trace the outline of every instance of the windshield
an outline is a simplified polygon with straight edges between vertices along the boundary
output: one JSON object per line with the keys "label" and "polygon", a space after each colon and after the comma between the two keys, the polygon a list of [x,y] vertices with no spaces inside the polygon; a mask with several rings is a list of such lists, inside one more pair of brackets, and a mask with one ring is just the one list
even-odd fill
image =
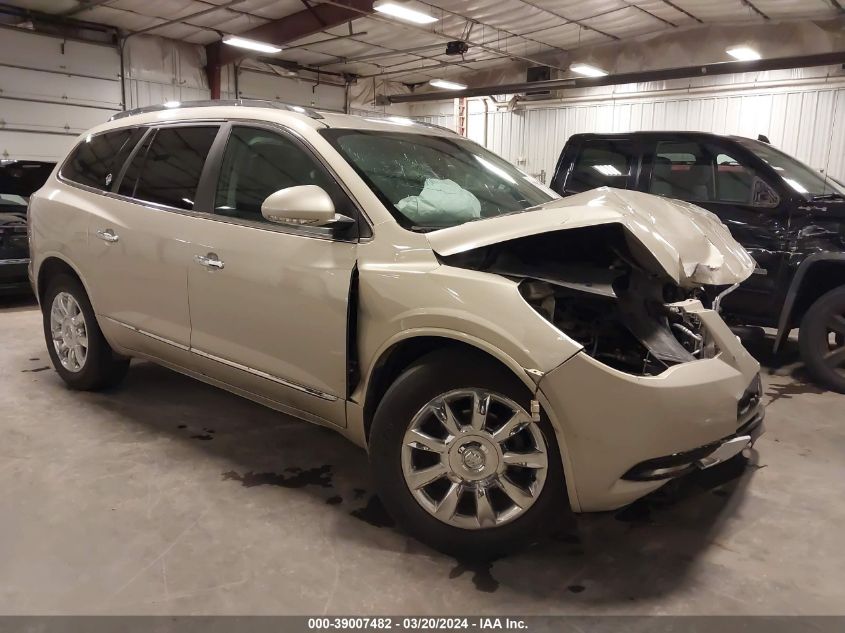
{"label": "windshield", "polygon": [[556,194],[502,159],[474,143],[465,139],[398,132],[328,129],[320,131],[357,171],[402,226],[411,230],[424,231],[458,225],[470,221],[523,211],[558,198]]}
{"label": "windshield", "polygon": [[749,139],[737,138],[738,142],[772,167],[789,187],[798,193],[814,197],[835,195],[840,196],[845,195],[845,190],[832,179],[765,143]]}

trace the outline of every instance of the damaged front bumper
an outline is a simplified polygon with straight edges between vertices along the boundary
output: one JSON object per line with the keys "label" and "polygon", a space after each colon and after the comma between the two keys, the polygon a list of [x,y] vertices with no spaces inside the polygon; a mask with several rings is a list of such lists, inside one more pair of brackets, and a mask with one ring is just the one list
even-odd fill
{"label": "damaged front bumper", "polygon": [[556,429],[563,459],[571,504],[576,511],[599,511],[619,508],[656,489],[672,478],[725,461],[748,446],[762,431],[763,407],[760,401],[759,365],[742,346],[716,312],[704,308],[699,301],[689,300],[676,304],[685,312],[696,315],[718,350],[713,357],[674,365],[658,375],[640,376],[617,370],[584,353],[577,354],[555,369],[545,374],[538,384],[538,397]]}
{"label": "damaged front bumper", "polygon": [[698,470],[706,469],[727,461],[747,449],[751,448],[756,440],[763,432],[764,413],[761,409],[748,423],[744,424],[735,433],[716,442],[695,449],[644,461],[631,468],[621,478],[630,481],[658,481],[676,478]]}

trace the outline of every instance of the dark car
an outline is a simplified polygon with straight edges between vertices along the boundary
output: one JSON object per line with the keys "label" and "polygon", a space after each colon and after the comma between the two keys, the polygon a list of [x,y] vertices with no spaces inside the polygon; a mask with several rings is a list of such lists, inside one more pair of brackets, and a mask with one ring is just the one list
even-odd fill
{"label": "dark car", "polygon": [[2,159],[0,163],[0,295],[30,291],[27,269],[29,262],[29,251],[27,233],[27,208],[29,196],[36,191],[45,183],[55,164],[50,162]]}
{"label": "dark car", "polygon": [[687,132],[637,132],[624,134],[576,134],[569,139],[558,160],[551,188],[564,196],[603,186],[643,191],[691,202],[715,213],[758,263],[754,274],[721,302],[725,318],[737,325],[777,328],[774,349],[777,353],[792,328],[800,326],[799,339],[801,354],[810,374],[820,383],[845,393],[845,187],[763,141],[739,137]]}

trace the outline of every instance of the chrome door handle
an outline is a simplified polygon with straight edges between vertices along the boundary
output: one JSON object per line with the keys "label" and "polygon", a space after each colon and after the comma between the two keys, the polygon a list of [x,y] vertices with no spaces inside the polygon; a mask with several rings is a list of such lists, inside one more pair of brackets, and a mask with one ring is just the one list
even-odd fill
{"label": "chrome door handle", "polygon": [[195,262],[207,268],[220,270],[224,268],[224,262],[220,260],[215,253],[209,253],[206,255],[195,255],[194,258]]}
{"label": "chrome door handle", "polygon": [[97,237],[107,242],[112,243],[119,241],[119,236],[111,229],[100,229],[96,231]]}

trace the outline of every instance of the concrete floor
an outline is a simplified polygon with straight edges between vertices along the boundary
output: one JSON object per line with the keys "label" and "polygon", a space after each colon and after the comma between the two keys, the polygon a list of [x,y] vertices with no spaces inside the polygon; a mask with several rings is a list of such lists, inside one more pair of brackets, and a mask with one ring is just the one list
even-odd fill
{"label": "concrete floor", "polygon": [[768,429],[749,468],[740,463],[707,473],[620,512],[569,519],[554,539],[488,565],[467,565],[429,550],[395,530],[372,495],[364,453],[331,432],[302,423],[148,363],[134,363],[126,383],[113,393],[86,394],[67,391],[49,364],[37,310],[31,303],[0,300],[0,518],[0,614],[35,614],[544,614],[577,613],[691,614],[845,614],[845,396],[823,392],[802,381],[792,345],[785,365],[767,371]]}

